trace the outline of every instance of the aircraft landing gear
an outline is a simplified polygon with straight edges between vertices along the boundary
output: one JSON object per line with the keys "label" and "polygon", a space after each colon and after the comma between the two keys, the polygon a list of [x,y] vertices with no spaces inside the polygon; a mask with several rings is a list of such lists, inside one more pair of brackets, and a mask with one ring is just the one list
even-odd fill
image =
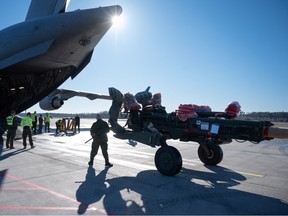
{"label": "aircraft landing gear", "polygon": [[166,145],[159,148],[156,152],[154,159],[155,165],[157,169],[162,175],[173,176],[179,173],[182,167],[182,157],[179,151],[174,147]]}

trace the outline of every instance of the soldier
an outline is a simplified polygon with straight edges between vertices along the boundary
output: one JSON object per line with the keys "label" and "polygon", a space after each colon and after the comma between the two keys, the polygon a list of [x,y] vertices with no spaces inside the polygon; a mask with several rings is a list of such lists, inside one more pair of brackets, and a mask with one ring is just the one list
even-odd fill
{"label": "soldier", "polygon": [[16,111],[12,110],[10,115],[6,118],[8,129],[7,133],[6,148],[14,149],[14,139],[16,135],[16,131],[18,126],[18,124],[15,117],[15,112]]}
{"label": "soldier", "polygon": [[21,126],[23,127],[23,135],[22,133],[23,141],[23,145],[25,150],[27,145],[26,141],[28,135],[29,140],[29,143],[31,147],[32,148],[36,147],[33,144],[31,128],[32,128],[32,123],[31,114],[29,111],[25,117],[24,116],[21,122]]}
{"label": "soldier", "polygon": [[93,166],[94,157],[96,156],[98,152],[99,146],[101,146],[102,154],[105,160],[105,166],[108,167],[112,167],[113,165],[109,162],[108,149],[108,143],[107,145],[108,139],[107,134],[109,131],[110,130],[108,125],[107,122],[103,121],[101,116],[102,115],[98,114],[96,116],[97,121],[93,123],[93,124],[90,130],[90,133],[93,139],[90,156],[90,160],[88,163],[89,166]]}

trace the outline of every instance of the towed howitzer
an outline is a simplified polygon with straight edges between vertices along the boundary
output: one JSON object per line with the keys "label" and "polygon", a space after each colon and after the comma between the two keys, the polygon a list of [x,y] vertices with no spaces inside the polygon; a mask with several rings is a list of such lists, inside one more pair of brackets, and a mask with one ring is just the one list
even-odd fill
{"label": "towed howitzer", "polygon": [[117,123],[117,117],[113,118],[122,105],[120,92],[116,89],[118,101],[113,96],[115,89],[111,92],[109,88],[110,96],[114,99],[110,111],[110,123],[115,137],[121,139],[131,139],[148,145],[152,147],[161,146],[156,152],[154,160],[157,170],[162,174],[172,176],[177,174],[182,169],[182,158],[180,152],[174,147],[168,145],[165,140],[172,139],[187,142],[191,141],[199,143],[198,152],[199,159],[206,165],[217,165],[223,160],[223,152],[220,145],[230,143],[233,139],[239,142],[249,141],[255,144],[265,140],[270,140],[274,138],[288,138],[288,129],[273,127],[275,125],[268,121],[263,121],[239,120],[235,119],[235,113],[225,112],[195,111],[195,117],[180,119],[176,112],[167,113],[164,107],[150,105],[145,107],[141,110],[130,110],[128,122],[128,129],[124,128]]}

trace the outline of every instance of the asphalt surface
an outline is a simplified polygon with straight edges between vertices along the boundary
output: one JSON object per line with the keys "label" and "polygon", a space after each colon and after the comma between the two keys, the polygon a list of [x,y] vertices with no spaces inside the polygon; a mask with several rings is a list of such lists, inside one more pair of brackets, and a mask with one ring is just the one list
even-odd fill
{"label": "asphalt surface", "polygon": [[167,142],[179,150],[183,158],[183,168],[177,176],[170,177],[161,175],[154,166],[154,156],[157,149],[140,143],[116,139],[110,131],[109,136],[109,150],[110,162],[115,165],[109,169],[104,167],[104,161],[100,149],[95,159],[93,168],[88,166],[91,142],[85,143],[90,138],[89,129],[94,120],[87,120],[81,119],[81,132],[71,136],[61,135],[56,137],[53,131],[33,136],[34,143],[36,148],[32,149],[28,146],[24,151],[22,144],[22,139],[15,141],[15,149],[11,150],[0,146],[0,215],[76,215],[80,214],[93,215],[136,215],[151,214],[165,215],[169,214],[210,215],[288,215],[288,140],[277,139],[254,144],[248,142],[242,143],[235,142],[222,146],[224,153],[223,161],[217,166],[204,166],[197,156],[198,144],[191,142],[187,143],[176,141]]}

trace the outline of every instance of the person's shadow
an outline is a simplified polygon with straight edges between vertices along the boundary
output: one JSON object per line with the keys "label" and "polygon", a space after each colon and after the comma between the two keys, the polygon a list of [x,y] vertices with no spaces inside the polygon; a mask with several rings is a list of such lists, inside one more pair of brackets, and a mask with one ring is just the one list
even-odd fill
{"label": "person's shadow", "polygon": [[[8,158],[16,155],[23,152],[28,151],[31,149],[29,148],[27,149],[22,149],[10,150],[10,149],[8,150],[4,149],[6,150],[1,150],[0,153],[0,161],[1,161]],[[0,145],[0,148],[3,148],[3,146],[1,147]],[[2,156],[2,153],[6,153],[4,154]]]}
{"label": "person's shadow", "polygon": [[87,170],[86,178],[84,182],[81,184],[76,192],[76,196],[77,200],[80,204],[78,208],[78,214],[84,214],[89,206],[89,205],[98,201],[103,197],[107,189],[107,187],[105,184],[106,175],[108,170],[108,168],[106,168],[100,172],[96,177],[96,173],[93,167],[89,166]]}

